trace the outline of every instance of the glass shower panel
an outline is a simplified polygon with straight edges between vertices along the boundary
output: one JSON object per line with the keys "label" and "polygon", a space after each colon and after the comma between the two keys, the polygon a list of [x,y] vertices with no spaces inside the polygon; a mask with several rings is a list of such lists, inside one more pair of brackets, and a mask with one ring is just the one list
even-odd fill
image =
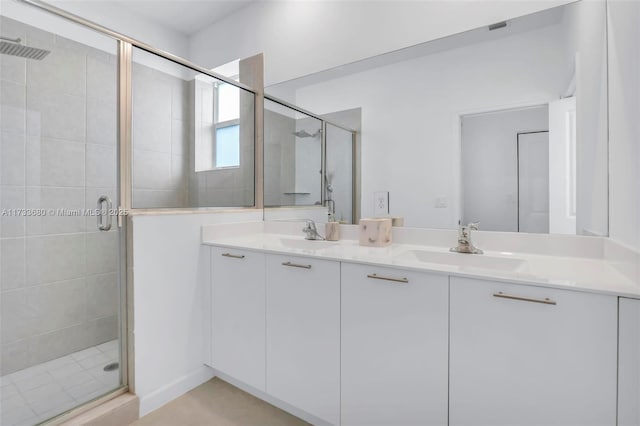
{"label": "glass shower panel", "polygon": [[132,208],[248,207],[254,206],[255,173],[254,168],[254,94],[250,92],[134,47],[132,75]]}
{"label": "glass shower panel", "polygon": [[331,124],[327,122],[326,127],[326,165],[325,188],[325,201],[329,210],[329,215],[333,211],[336,220],[342,223],[350,224],[354,222],[353,202],[354,190],[353,180],[354,160],[353,154],[354,148],[354,133]]}
{"label": "glass shower panel", "polygon": [[265,206],[269,207],[297,205],[301,206],[322,205],[322,121],[265,98],[264,105],[264,166]]}
{"label": "glass shower panel", "polygon": [[[117,172],[117,46],[114,40],[50,15],[45,22],[48,29],[55,28],[55,34],[5,16],[0,16],[0,34],[14,55],[0,54],[1,105],[0,124],[1,145],[0,204],[0,338],[1,424],[5,426],[38,424],[122,386],[120,324],[122,253],[120,249],[122,234],[115,217],[103,217],[104,230],[98,230],[96,206],[98,198],[103,197],[102,207],[119,206]],[[39,59],[25,56],[38,52]]]}

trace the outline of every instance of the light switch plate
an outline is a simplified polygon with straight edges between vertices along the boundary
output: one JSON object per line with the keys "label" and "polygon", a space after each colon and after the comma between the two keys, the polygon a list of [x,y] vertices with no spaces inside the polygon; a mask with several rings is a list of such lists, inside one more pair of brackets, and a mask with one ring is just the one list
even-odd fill
{"label": "light switch plate", "polygon": [[379,191],[374,193],[374,216],[385,216],[389,215],[389,191]]}

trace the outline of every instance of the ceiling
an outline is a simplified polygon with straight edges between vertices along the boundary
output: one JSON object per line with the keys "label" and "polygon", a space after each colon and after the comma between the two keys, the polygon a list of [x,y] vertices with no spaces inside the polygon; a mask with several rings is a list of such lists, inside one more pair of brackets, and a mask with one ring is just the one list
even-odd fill
{"label": "ceiling", "polygon": [[145,0],[111,0],[129,9],[137,15],[142,16],[156,23],[189,36],[201,30],[207,26],[229,15],[253,2],[255,0],[161,0],[157,1]]}

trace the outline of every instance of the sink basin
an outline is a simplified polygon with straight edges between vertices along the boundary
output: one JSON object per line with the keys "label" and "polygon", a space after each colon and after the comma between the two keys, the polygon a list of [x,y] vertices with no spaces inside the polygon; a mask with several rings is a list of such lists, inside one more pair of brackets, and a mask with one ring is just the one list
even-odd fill
{"label": "sink basin", "polygon": [[482,254],[483,255],[467,254],[422,250],[411,250],[400,256],[405,260],[411,260],[426,263],[445,265],[458,267],[462,269],[472,268],[477,269],[504,271],[520,271],[526,267],[527,263],[525,260],[511,257],[501,257]]}
{"label": "sink basin", "polygon": [[275,239],[276,243],[286,248],[294,249],[307,250],[317,250],[327,248],[333,246],[337,244],[337,242],[328,241],[320,240],[307,240],[303,238],[295,238],[277,237]]}

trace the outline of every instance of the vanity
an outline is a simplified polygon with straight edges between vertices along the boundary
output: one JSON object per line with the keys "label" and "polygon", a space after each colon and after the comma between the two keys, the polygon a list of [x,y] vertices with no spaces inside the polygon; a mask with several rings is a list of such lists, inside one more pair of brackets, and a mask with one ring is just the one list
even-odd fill
{"label": "vanity", "polygon": [[[486,251],[482,256],[448,252],[455,239],[455,231],[394,228],[394,244],[384,249],[358,246],[356,226],[341,226],[343,240],[336,242],[304,240],[301,222],[256,222],[203,227],[202,241],[210,250],[211,271],[210,294],[206,302],[210,311],[210,352],[205,363],[224,375],[246,385],[245,389],[299,415],[315,424],[354,425],[616,425],[616,417],[637,413],[638,330],[622,330],[618,338],[618,315],[639,316],[640,288],[605,259],[595,258],[602,254],[604,238],[478,233],[478,246]],[[618,382],[618,358],[623,361]]]}

